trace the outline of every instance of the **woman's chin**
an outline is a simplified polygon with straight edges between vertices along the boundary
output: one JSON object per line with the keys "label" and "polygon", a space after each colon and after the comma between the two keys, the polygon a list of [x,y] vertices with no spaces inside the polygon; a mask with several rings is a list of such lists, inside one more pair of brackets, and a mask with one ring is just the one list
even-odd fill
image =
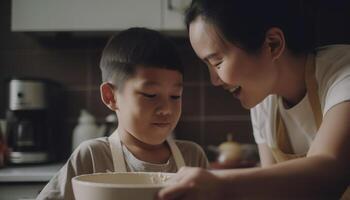
{"label": "woman's chin", "polygon": [[264,100],[268,95],[260,93],[262,94],[259,95],[249,96],[242,94],[239,99],[241,104],[243,108],[247,109],[251,109],[256,106]]}
{"label": "woman's chin", "polygon": [[240,101],[243,108],[247,109],[248,110],[254,107],[261,102],[259,101],[247,101],[246,99],[246,101],[243,99],[240,100]]}

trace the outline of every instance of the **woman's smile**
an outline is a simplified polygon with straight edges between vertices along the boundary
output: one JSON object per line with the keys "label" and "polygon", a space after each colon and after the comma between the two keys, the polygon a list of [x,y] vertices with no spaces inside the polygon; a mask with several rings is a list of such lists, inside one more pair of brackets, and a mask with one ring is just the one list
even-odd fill
{"label": "woman's smile", "polygon": [[235,98],[239,99],[242,87],[240,86],[233,86],[229,87],[225,87],[224,89],[229,91]]}

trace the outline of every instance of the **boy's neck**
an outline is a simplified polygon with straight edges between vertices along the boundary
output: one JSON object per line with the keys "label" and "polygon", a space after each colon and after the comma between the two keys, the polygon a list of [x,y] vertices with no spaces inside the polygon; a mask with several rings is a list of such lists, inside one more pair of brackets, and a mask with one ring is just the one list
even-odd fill
{"label": "boy's neck", "polygon": [[118,132],[120,135],[120,140],[134,156],[140,160],[156,164],[161,164],[165,163],[169,160],[171,153],[170,148],[165,140],[162,144],[154,145],[147,144],[141,141],[136,138],[131,134],[125,131],[118,128]]}

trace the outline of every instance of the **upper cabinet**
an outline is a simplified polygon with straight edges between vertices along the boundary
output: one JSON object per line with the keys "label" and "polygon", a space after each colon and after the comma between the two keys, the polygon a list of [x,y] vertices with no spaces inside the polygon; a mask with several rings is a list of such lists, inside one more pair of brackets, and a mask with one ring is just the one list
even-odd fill
{"label": "upper cabinet", "polygon": [[182,31],[186,29],[183,23],[183,13],[186,7],[190,4],[190,0],[97,0],[12,0],[12,18],[11,27],[12,31],[111,31],[122,30],[130,27],[137,26],[146,27],[158,30],[173,31]]}

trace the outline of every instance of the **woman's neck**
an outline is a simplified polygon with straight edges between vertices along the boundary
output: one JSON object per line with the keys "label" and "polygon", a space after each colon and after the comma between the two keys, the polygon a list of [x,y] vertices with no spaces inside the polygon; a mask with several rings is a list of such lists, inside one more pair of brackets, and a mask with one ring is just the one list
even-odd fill
{"label": "woman's neck", "polygon": [[285,105],[290,108],[299,103],[304,97],[306,93],[305,72],[305,67],[307,55],[296,56],[289,54],[291,53],[287,53],[281,56],[283,57],[277,62],[279,72],[279,76],[276,89],[276,94],[282,97]]}
{"label": "woman's neck", "polygon": [[167,143],[165,141],[161,144],[155,145],[151,145],[143,142],[139,140],[131,134],[129,133],[125,130],[119,127],[118,128],[118,132],[120,135],[120,139],[122,142],[133,155],[140,160],[152,163],[159,164],[166,163],[168,160],[171,154],[170,149]]}

